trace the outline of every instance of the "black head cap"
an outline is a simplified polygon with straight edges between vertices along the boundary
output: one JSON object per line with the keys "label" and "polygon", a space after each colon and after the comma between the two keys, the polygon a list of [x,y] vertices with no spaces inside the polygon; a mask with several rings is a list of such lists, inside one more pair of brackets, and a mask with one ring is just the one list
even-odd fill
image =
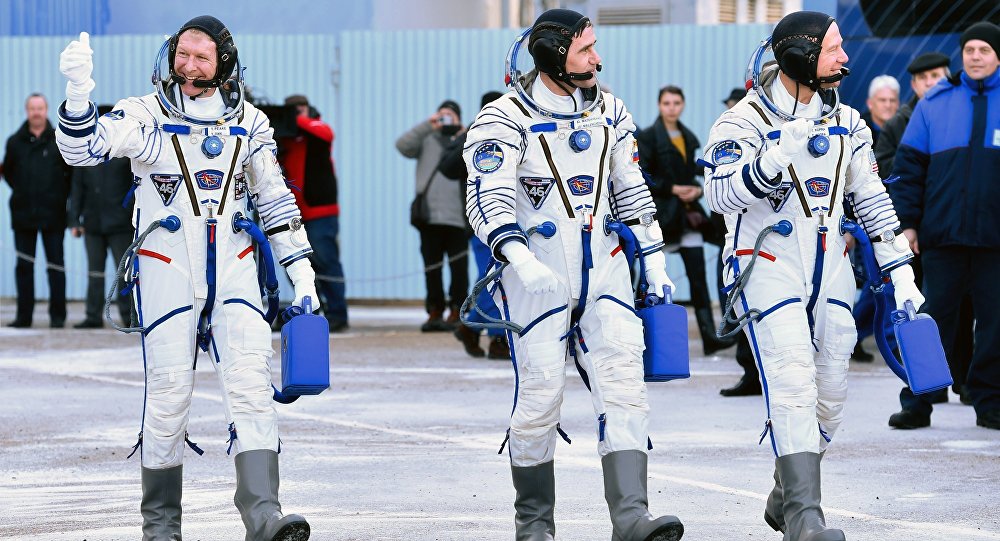
{"label": "black head cap", "polygon": [[174,71],[174,60],[180,35],[191,29],[197,29],[208,35],[215,42],[217,49],[217,70],[215,75],[210,81],[202,82],[196,82],[194,86],[203,87],[219,87],[230,77],[237,64],[238,53],[231,33],[221,21],[211,15],[204,15],[194,18],[186,23],[170,38],[169,51],[169,59],[171,76],[178,76]]}
{"label": "black head cap", "polygon": [[572,83],[565,70],[566,58],[573,38],[580,35],[584,29],[592,24],[589,18],[575,11],[567,9],[551,9],[541,14],[532,26],[532,30],[529,36],[528,49],[534,60],[536,68],[540,71],[558,80]]}
{"label": "black head cap", "polygon": [[940,67],[949,67],[950,63],[950,57],[939,52],[929,52],[920,55],[913,59],[906,69],[912,75]]}
{"label": "black head cap", "polygon": [[773,31],[771,44],[777,62],[781,71],[794,80],[815,90],[819,88],[820,82],[817,73],[818,60],[822,49],[822,42],[834,19],[827,14],[810,11],[800,11],[788,14],[778,22]]}

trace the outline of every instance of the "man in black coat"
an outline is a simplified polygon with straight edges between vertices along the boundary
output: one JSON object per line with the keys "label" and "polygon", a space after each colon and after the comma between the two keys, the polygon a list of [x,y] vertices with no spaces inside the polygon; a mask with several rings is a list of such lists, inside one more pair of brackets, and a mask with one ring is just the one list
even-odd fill
{"label": "man in black coat", "polygon": [[[892,170],[894,158],[903,134],[917,103],[929,89],[936,85],[940,80],[950,76],[949,66],[951,61],[948,56],[938,52],[930,52],[919,55],[907,66],[907,70],[911,75],[911,86],[914,94],[908,102],[901,105],[895,115],[888,120],[883,127],[879,140],[875,145],[876,158],[880,173],[883,179],[889,176]],[[886,188],[891,192],[891,184]]]}
{"label": "man in black coat", "polygon": [[22,328],[31,327],[35,300],[34,291],[34,261],[38,235],[41,234],[46,259],[50,294],[49,312],[51,328],[61,328],[65,325],[66,305],[63,241],[67,220],[67,200],[69,192],[71,168],[64,163],[56,145],[54,129],[48,120],[47,101],[41,94],[31,94],[26,101],[27,121],[8,139],[2,172],[12,190],[10,201],[11,219],[17,256],[15,279],[17,290],[17,315],[9,327]]}
{"label": "man in black coat", "polygon": [[[88,262],[88,282],[85,320],[73,326],[79,329],[102,328],[103,309],[107,291],[103,274],[109,249],[116,267],[134,238],[134,229],[131,221],[132,213],[132,200],[125,201],[133,181],[129,159],[117,158],[99,166],[74,168],[69,204],[69,226],[74,237],[84,236]],[[127,326],[132,318],[129,296],[115,295],[122,322]],[[115,290],[120,291],[123,285],[119,280]]]}

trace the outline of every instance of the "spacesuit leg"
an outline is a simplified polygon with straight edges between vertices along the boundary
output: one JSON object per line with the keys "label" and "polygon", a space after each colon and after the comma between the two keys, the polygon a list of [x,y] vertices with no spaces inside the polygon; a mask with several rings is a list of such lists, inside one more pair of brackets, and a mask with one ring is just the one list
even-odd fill
{"label": "spacesuit leg", "polygon": [[194,301],[189,275],[183,266],[186,262],[183,246],[178,250],[152,242],[143,251],[151,256],[139,256],[141,282],[133,291],[141,323],[146,329],[142,342],[145,367],[146,389],[142,431],[141,435],[142,497],[140,508],[143,519],[143,540],[181,539],[181,507],[183,450],[193,387],[195,316],[203,301]]}
{"label": "spacesuit leg", "polygon": [[136,286],[135,294],[142,324],[146,330],[143,337],[143,352],[146,371],[146,392],[142,434],[141,463],[146,468],[163,469],[181,465],[193,385],[195,318],[204,301],[194,299],[187,273],[175,267],[177,260],[171,257],[169,263],[150,257],[140,257],[140,284]]}
{"label": "spacesuit leg", "polygon": [[[850,299],[853,293],[853,282],[839,275],[829,283],[834,287],[827,292],[817,305],[822,309],[817,310],[817,335],[820,351],[816,356],[817,415],[820,430],[820,462],[843,417],[843,407],[846,396],[846,382],[847,366],[852,347],[851,343],[854,336],[853,317],[847,309],[849,302],[842,299]],[[783,493],[777,462],[773,476],[775,483],[767,499],[764,516],[765,522],[776,531],[786,531],[783,507]]]}
{"label": "spacesuit leg", "polygon": [[766,409],[768,417],[766,423],[770,433],[772,448],[776,456],[806,451],[818,453],[820,435],[816,420],[817,393],[815,379],[814,349],[805,307],[807,300],[799,296],[790,296],[788,284],[802,283],[803,279],[777,264],[762,259],[758,260],[748,285],[737,301],[736,311],[740,315],[750,308],[761,310],[764,314],[745,328],[760,369]]}
{"label": "spacesuit leg", "polygon": [[648,510],[647,473],[648,415],[649,411],[642,359],[644,340],[642,323],[631,308],[632,294],[627,267],[623,258],[605,260],[602,271],[591,272],[591,299],[580,321],[580,332],[583,338],[579,343],[578,360],[588,375],[597,420],[599,453],[602,457],[603,479],[615,541],[678,540],[683,535],[683,526],[676,516],[653,517]]}
{"label": "spacesuit leg", "polygon": [[773,527],[785,531],[785,540],[834,540],[844,538],[840,530],[827,529],[820,503],[820,467],[821,453],[829,436],[827,429],[836,430],[842,412],[844,381],[847,360],[853,347],[853,320],[850,310],[836,304],[841,294],[850,299],[852,285],[841,267],[832,266],[828,281],[821,289],[814,313],[818,315],[815,325],[815,348],[806,313],[808,298],[787,298],[787,287],[780,289],[780,283],[794,283],[791,276],[783,276],[780,266],[764,264],[756,270],[742,300],[746,302],[741,308],[754,307],[765,311],[765,315],[746,328],[761,364],[772,446],[777,457],[775,465],[775,484],[765,509],[765,520]]}
{"label": "spacesuit leg", "polygon": [[283,515],[278,496],[279,484],[277,414],[274,406],[269,364],[272,354],[270,327],[262,316],[254,267],[250,261],[239,262],[230,254],[222,254],[232,266],[219,281],[220,288],[212,318],[213,337],[210,350],[224,393],[232,446],[234,450],[237,485],[234,502],[241,514],[246,530],[246,541],[298,540],[308,538],[310,527],[304,518],[296,514]]}
{"label": "spacesuit leg", "polygon": [[565,286],[561,284],[553,294],[533,295],[526,292],[514,273],[505,272],[500,292],[508,298],[500,308],[506,317],[526,329],[519,335],[514,333],[511,353],[518,381],[509,434],[509,450],[512,466],[532,466],[552,460],[556,441],[558,420],[565,382],[567,342],[562,338],[568,328],[570,310]]}
{"label": "spacesuit leg", "polygon": [[816,355],[817,417],[821,432],[819,442],[821,452],[825,451],[843,419],[844,404],[847,396],[847,372],[857,333],[851,307],[854,292],[853,281],[849,266],[844,267],[834,276],[830,277],[829,288],[817,304],[816,327],[819,351]]}
{"label": "spacesuit leg", "polygon": [[225,404],[230,423],[230,432],[234,434],[233,449],[236,454],[249,450],[261,449],[278,450],[277,417],[272,398],[271,377],[268,363],[273,353],[269,327],[260,314],[245,304],[233,302],[224,305],[220,299],[213,314],[213,342],[210,350],[226,397]]}
{"label": "spacesuit leg", "polygon": [[546,541],[555,538],[553,511],[555,502],[553,461],[565,380],[567,342],[562,338],[568,327],[570,310],[566,285],[560,284],[554,293],[542,295],[528,294],[514,272],[505,272],[496,299],[503,317],[525,327],[521,334],[512,333],[511,356],[517,379],[515,402],[510,422],[508,450],[513,484],[516,491],[515,504],[516,540],[521,541]]}

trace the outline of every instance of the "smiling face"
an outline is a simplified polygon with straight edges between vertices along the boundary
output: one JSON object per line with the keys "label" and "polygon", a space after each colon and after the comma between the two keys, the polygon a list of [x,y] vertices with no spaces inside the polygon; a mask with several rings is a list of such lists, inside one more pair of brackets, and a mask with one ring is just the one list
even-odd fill
{"label": "smiling face", "polygon": [[[849,58],[842,46],[843,40],[838,26],[834,21],[831,25],[825,35],[821,45],[822,49],[817,62],[817,77],[822,78],[831,77],[837,75],[847,62]],[[824,88],[833,88],[839,86],[842,81],[838,81],[833,83],[826,83],[821,86]]]}
{"label": "smiling face", "polygon": [[217,68],[217,50],[215,42],[205,33],[196,29],[189,29],[179,37],[173,65],[174,72],[186,79],[181,86],[182,93],[187,96],[196,96],[203,93],[207,89],[195,87],[192,81],[201,80],[211,80],[215,75]]}
{"label": "smiling face", "polygon": [[982,80],[992,75],[1000,65],[1000,59],[998,59],[997,53],[987,42],[977,39],[973,39],[966,42],[962,50],[963,62],[963,68],[968,76],[974,80]]}
{"label": "smiling face", "polygon": [[601,63],[601,58],[595,49],[596,38],[593,26],[587,26],[580,35],[574,38],[571,43],[567,54],[565,69],[567,73],[590,73],[594,76],[586,80],[573,82],[580,88],[589,88],[597,85],[597,65]]}

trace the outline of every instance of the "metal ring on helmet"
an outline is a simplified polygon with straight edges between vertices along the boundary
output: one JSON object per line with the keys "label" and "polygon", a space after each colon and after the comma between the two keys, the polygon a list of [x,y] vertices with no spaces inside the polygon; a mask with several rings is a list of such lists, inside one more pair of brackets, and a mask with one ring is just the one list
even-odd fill
{"label": "metal ring on helmet", "polygon": [[[746,80],[750,83],[762,102],[769,111],[788,123],[798,118],[803,118],[781,110],[767,94],[761,86],[760,79],[763,58],[768,49],[771,49],[771,36],[763,40],[750,58],[746,73]],[[838,91],[836,87],[822,90],[822,92],[832,94],[832,103],[826,103],[831,108],[825,113],[818,117],[808,119],[817,123],[833,117],[839,113],[840,103]]]}
{"label": "metal ring on helmet", "polygon": [[523,86],[525,75],[517,67],[518,54],[522,45],[532,32],[532,28],[528,28],[519,36],[514,41],[508,51],[505,63],[505,84],[515,90],[526,106],[543,116],[559,120],[576,120],[588,115],[599,109],[603,101],[603,94],[597,85],[596,99],[585,110],[572,113],[563,113],[547,110],[535,102]]}

